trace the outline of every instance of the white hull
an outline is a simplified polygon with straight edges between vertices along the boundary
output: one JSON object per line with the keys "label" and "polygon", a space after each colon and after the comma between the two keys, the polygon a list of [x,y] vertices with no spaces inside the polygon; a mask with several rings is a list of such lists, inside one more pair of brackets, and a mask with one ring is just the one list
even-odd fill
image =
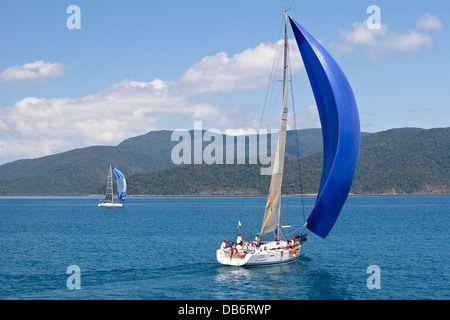
{"label": "white hull", "polygon": [[122,207],[122,203],[113,203],[107,202],[103,202],[98,204],[99,207]]}
{"label": "white hull", "polygon": [[233,254],[230,258],[230,247],[225,250],[218,249],[216,255],[218,260],[221,264],[235,266],[250,266],[267,265],[280,264],[292,262],[304,256],[304,248],[302,244],[292,249],[285,249],[286,245],[286,241],[279,241],[277,245],[277,241],[271,241],[273,242],[264,243],[253,253],[244,253],[242,249],[238,249],[237,254]]}

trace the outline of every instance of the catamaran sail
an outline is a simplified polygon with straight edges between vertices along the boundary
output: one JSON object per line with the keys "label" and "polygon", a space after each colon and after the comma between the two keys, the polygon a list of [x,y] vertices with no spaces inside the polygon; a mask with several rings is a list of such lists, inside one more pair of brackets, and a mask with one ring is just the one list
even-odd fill
{"label": "catamaran sail", "polygon": [[107,181],[107,186],[104,200],[97,206],[106,207],[122,207],[122,202],[114,202],[113,182],[112,177],[114,176],[117,186],[117,194],[119,201],[124,201],[126,196],[126,190],[127,186],[126,184],[126,180],[123,174],[119,170],[112,166],[110,166]]}
{"label": "catamaran sail", "polygon": [[[315,205],[306,222],[306,227],[317,235],[325,238],[333,227],[345,202],[352,183],[359,157],[360,132],[358,111],[352,90],[344,74],[338,65],[328,52],[312,36],[290,17],[290,22],[311,84],[319,112],[322,128],[324,153],[322,177]],[[247,251],[241,246],[242,253],[237,247],[217,249],[217,260],[223,264],[239,266],[248,265],[276,264],[294,261],[303,255],[303,244],[306,239],[306,235],[294,238],[294,243],[280,240],[281,232],[281,190],[284,162],[286,138],[288,87],[288,64],[287,13],[285,13],[285,33],[283,101],[280,131],[268,198],[262,227],[261,234],[276,231],[276,241],[266,242],[254,251]]]}

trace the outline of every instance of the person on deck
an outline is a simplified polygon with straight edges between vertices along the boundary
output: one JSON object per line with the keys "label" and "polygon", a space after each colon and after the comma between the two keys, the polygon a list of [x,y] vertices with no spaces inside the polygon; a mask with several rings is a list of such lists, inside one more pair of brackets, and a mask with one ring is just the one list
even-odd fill
{"label": "person on deck", "polygon": [[286,244],[286,248],[288,249],[292,249],[294,245],[294,244],[293,240],[288,240]]}
{"label": "person on deck", "polygon": [[226,250],[227,246],[226,248],[226,241],[227,241],[225,238],[220,247],[221,250]]}
{"label": "person on deck", "polygon": [[236,240],[236,244],[239,245],[243,245],[242,236],[241,238],[242,234],[243,233],[239,233],[239,234]]}
{"label": "person on deck", "polygon": [[261,243],[261,238],[259,234],[257,234],[255,238],[256,246],[257,247],[259,247]]}
{"label": "person on deck", "polygon": [[248,253],[248,242],[243,242],[242,249],[245,254]]}
{"label": "person on deck", "polygon": [[296,246],[296,239],[295,237],[291,240],[289,240],[288,250],[289,250],[291,258],[294,254],[295,256],[298,252],[298,246]]}
{"label": "person on deck", "polygon": [[248,246],[248,253],[254,253],[255,251],[255,246],[254,242],[251,242]]}

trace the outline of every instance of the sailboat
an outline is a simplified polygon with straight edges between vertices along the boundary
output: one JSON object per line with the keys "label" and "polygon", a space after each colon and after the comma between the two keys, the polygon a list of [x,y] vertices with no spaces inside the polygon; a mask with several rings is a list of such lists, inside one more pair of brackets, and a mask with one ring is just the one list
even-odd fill
{"label": "sailboat", "polygon": [[[321,180],[315,204],[303,227],[325,239],[334,225],[348,196],[359,158],[360,136],[359,116],[355,99],[349,83],[343,72],[336,62],[319,42],[285,12],[284,61],[283,84],[283,98],[280,129],[267,202],[261,231],[257,236],[257,244],[251,241],[243,242],[227,247],[225,240],[221,247],[216,253],[217,260],[223,265],[242,266],[267,265],[292,262],[304,256],[304,247],[307,237],[306,233],[297,236],[291,240],[282,239],[281,208],[281,192],[284,164],[288,109],[288,90],[289,54],[287,30],[289,21],[301,54],[318,109],[322,129],[323,145],[323,164]],[[271,232],[275,232],[275,240],[266,242],[261,241],[262,236]]]}
{"label": "sailboat", "polygon": [[[119,170],[112,166],[110,166],[107,181],[107,186],[105,195],[104,199],[97,205],[100,207],[122,207],[122,203],[125,199],[127,186],[125,177]],[[113,183],[113,175],[117,185],[117,195],[119,202],[114,202]]]}

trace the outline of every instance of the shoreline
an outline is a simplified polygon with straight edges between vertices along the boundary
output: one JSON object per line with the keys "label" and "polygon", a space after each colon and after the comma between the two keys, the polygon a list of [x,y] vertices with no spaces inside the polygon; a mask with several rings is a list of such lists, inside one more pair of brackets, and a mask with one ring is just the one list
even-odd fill
{"label": "shoreline", "polygon": [[[127,195],[127,198],[144,198],[155,197],[153,198],[162,197],[160,198],[167,197],[175,198],[178,197],[194,197],[203,198],[226,197],[266,197],[268,196],[263,194],[259,195],[249,195],[227,194],[222,194],[200,195],[195,194],[165,195],[150,195]],[[103,198],[105,195],[0,195],[0,198]],[[369,196],[449,196],[450,193],[427,193],[389,194],[378,194],[368,193],[366,194],[349,194],[348,197]],[[318,194],[290,194],[288,195],[283,195],[283,197],[291,197],[312,196],[316,197]]]}

